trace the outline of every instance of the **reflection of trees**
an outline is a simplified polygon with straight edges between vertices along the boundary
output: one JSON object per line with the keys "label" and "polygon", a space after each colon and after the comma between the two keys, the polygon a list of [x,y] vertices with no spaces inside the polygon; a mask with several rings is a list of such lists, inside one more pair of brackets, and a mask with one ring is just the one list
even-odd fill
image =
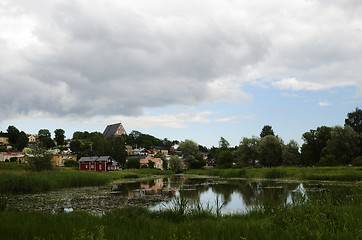
{"label": "reflection of trees", "polygon": [[187,198],[194,200],[200,199],[199,198],[201,194],[202,193],[208,190],[208,186],[206,185],[207,179],[197,179],[199,178],[193,179],[189,178],[184,180],[183,185],[180,185],[180,194],[181,194]]}
{"label": "reflection of trees", "polygon": [[236,191],[240,193],[246,205],[250,206],[251,205],[260,205],[264,204],[265,205],[274,206],[285,203],[287,198],[291,192],[293,197],[298,195],[293,192],[298,186],[298,183],[290,183],[284,184],[276,182],[250,182],[250,183],[239,185]]}
{"label": "reflection of trees", "polygon": [[219,183],[214,184],[210,180],[202,178],[186,178],[182,176],[176,176],[178,177],[166,178],[162,178],[139,182],[127,183],[119,184],[117,190],[125,193],[129,196],[133,196],[134,194],[149,195],[158,194],[174,196],[177,190],[185,197],[191,200],[196,200],[200,198],[201,194],[210,190],[210,187],[216,198],[216,194],[220,194],[222,199],[227,205],[232,199],[232,194],[236,193],[240,194],[246,206],[262,205],[275,206],[286,203],[287,199],[293,201],[300,199],[301,194],[300,183],[284,183],[272,181],[253,182],[249,181],[234,181],[227,183]]}
{"label": "reflection of trees", "polygon": [[215,193],[223,195],[222,196],[223,202],[225,202],[225,204],[229,203],[231,199],[231,195],[235,192],[235,185],[233,184],[216,184],[218,185],[213,185],[212,189]]}

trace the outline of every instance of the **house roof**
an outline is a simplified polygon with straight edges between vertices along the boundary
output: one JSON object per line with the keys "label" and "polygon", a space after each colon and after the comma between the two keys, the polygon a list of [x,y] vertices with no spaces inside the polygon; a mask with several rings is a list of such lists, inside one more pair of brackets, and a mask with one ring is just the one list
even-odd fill
{"label": "house roof", "polygon": [[7,133],[0,132],[0,137],[7,137],[8,139],[9,135],[8,133]]}
{"label": "house roof", "polygon": [[106,161],[111,157],[109,156],[92,156],[90,157],[83,157],[79,159],[79,162],[84,162],[88,161],[92,162],[97,161]]}
{"label": "house roof", "polygon": [[104,131],[103,134],[104,138],[106,138],[113,135],[119,135],[126,134],[126,132],[121,123],[115,123],[117,124],[108,125]]}
{"label": "house roof", "polygon": [[162,158],[146,158],[139,161],[141,162],[139,163],[144,164],[148,164],[149,160],[150,160],[155,163],[159,162],[161,159]]}
{"label": "house roof", "polygon": [[158,150],[168,150],[168,148],[166,147],[157,146],[153,149]]}

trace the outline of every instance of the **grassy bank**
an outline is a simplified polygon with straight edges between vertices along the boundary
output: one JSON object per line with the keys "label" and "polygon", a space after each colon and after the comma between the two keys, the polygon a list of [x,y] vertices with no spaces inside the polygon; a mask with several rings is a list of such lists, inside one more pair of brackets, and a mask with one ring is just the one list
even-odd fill
{"label": "grassy bank", "polygon": [[343,181],[362,181],[362,167],[305,167],[301,168],[297,167],[279,167],[277,168],[253,168],[231,169],[205,169],[189,170],[185,172],[187,174],[217,176],[225,178],[257,178],[280,179],[312,180],[320,180]]}
{"label": "grassy bank", "polygon": [[24,171],[12,172],[14,171],[6,172],[3,171],[0,175],[0,193],[31,193],[48,191],[63,188],[94,186],[104,185],[112,181],[119,179],[149,177],[155,175],[169,174],[172,172],[153,169],[128,170],[113,172],[93,172],[77,171],[65,168],[47,172],[34,172]]}
{"label": "grassy bank", "polygon": [[253,210],[245,215],[234,215],[218,216],[205,209],[183,212],[175,210],[169,210],[153,212],[139,207],[128,207],[100,216],[96,216],[83,212],[62,213],[56,214],[33,212],[18,212],[8,211],[0,212],[0,235],[2,239],[124,239],[209,239],[332,239],[362,239],[361,218],[362,214],[361,201],[361,193],[358,189],[351,193],[340,192],[322,193],[317,193],[310,195],[309,199],[291,205],[276,207],[265,206]]}

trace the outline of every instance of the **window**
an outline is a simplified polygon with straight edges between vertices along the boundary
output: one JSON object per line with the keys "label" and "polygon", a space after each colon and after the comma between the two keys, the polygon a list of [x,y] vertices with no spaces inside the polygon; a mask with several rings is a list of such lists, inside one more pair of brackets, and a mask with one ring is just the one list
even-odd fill
{"label": "window", "polygon": [[100,171],[102,169],[102,165],[100,163],[99,167]]}
{"label": "window", "polygon": [[87,165],[84,167],[88,169],[88,165]]}

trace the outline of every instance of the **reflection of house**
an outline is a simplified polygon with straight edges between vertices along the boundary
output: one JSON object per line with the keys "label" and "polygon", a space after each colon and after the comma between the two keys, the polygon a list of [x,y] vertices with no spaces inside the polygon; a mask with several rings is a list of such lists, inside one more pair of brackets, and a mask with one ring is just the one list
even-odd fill
{"label": "reflection of house", "polygon": [[94,156],[90,157],[84,157],[80,158],[79,163],[79,168],[80,170],[89,171],[114,171],[119,169],[119,164],[115,161],[109,156]]}
{"label": "reflection of house", "polygon": [[53,154],[51,160],[53,165],[56,166],[64,166],[64,162],[70,160],[76,161],[77,159],[77,155],[73,154]]}
{"label": "reflection of house", "polygon": [[10,158],[15,157],[19,159],[19,158],[23,158],[25,156],[20,152],[1,152],[0,155],[0,160],[1,162],[5,162],[6,160],[6,162],[10,161]]}
{"label": "reflection of house", "polygon": [[115,123],[117,124],[108,125],[104,131],[103,134],[104,138],[106,138],[113,135],[118,136],[125,134],[126,134],[126,132],[124,128],[121,123]]}
{"label": "reflection of house", "polygon": [[163,170],[163,160],[161,158],[147,157],[145,158],[141,160],[140,159],[140,164],[143,165],[148,165],[149,161],[152,161],[154,164],[154,168]]}
{"label": "reflection of house", "polygon": [[9,134],[7,133],[3,133],[1,130],[0,135],[0,147],[1,145],[5,145],[9,144],[8,139],[9,135],[8,137]]}

